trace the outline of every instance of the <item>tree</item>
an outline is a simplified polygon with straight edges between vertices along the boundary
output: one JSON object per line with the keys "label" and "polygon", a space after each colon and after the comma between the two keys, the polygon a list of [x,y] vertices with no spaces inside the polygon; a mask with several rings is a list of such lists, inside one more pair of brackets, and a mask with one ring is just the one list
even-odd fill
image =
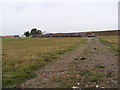
{"label": "tree", "polygon": [[42,33],[42,31],[40,30],[35,29],[37,28],[33,28],[33,30],[32,28],[30,32],[28,31],[23,34],[27,37],[29,37],[31,35],[41,35]]}
{"label": "tree", "polygon": [[30,33],[32,35],[36,35],[37,33],[37,29],[35,28],[33,28]]}
{"label": "tree", "polygon": [[29,31],[28,31],[23,34],[27,37],[29,37],[30,34]]}
{"label": "tree", "polygon": [[40,31],[39,29],[36,34],[37,34],[41,35],[42,33],[41,29]]}

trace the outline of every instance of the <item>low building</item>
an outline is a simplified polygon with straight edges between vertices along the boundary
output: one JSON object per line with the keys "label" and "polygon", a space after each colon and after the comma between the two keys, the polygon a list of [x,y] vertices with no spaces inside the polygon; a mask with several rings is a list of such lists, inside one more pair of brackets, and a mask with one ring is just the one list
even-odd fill
{"label": "low building", "polygon": [[1,36],[4,38],[16,38],[21,36],[18,35],[11,35],[7,36]]}

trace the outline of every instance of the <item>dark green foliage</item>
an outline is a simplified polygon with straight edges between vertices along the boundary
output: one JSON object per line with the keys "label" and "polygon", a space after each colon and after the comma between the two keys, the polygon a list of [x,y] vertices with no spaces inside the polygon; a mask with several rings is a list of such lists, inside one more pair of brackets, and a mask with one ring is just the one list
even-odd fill
{"label": "dark green foliage", "polygon": [[41,35],[42,33],[41,29],[40,31],[39,29],[36,34],[37,34]]}
{"label": "dark green foliage", "polygon": [[30,34],[29,31],[28,31],[23,34],[27,37],[29,37]]}
{"label": "dark green foliage", "polygon": [[77,58],[73,59],[75,60],[85,60],[87,58],[83,57],[79,57]]}
{"label": "dark green foliage", "polygon": [[103,69],[104,68],[106,67],[102,65],[96,65],[95,67]]}
{"label": "dark green foliage", "polygon": [[87,58],[81,57],[80,56],[80,60],[85,60]]}
{"label": "dark green foliage", "polygon": [[42,31],[40,30],[35,29],[37,28],[33,28],[33,30],[32,28],[30,32],[28,31],[23,34],[27,37],[29,37],[31,35],[41,35],[42,33]]}
{"label": "dark green foliage", "polygon": [[42,33],[42,31],[40,30],[35,29],[37,28],[33,28],[30,33],[32,35],[36,35],[37,34],[41,35]]}
{"label": "dark green foliage", "polygon": [[37,29],[35,28],[33,28],[30,33],[32,35],[38,34],[37,33]]}

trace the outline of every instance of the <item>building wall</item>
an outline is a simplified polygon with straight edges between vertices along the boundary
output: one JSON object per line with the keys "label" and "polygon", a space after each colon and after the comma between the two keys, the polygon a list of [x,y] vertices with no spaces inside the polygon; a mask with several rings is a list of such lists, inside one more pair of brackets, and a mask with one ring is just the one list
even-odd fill
{"label": "building wall", "polygon": [[19,35],[13,35],[9,36],[1,36],[4,38],[12,38],[19,37]]}

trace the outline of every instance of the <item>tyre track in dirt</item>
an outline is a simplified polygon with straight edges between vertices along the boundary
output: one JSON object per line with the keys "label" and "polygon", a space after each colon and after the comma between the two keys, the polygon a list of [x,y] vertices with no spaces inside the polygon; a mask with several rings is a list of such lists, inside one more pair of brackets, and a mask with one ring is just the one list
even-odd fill
{"label": "tyre track in dirt", "polygon": [[[73,85],[79,87],[97,87],[95,86],[99,84],[99,87],[106,87],[108,88],[113,87],[117,87],[117,78],[118,71],[117,60],[118,58],[113,53],[109,52],[109,51],[108,47],[102,44],[98,39],[94,38],[88,38],[86,42],[82,44],[72,51],[66,53],[58,59],[54,60],[44,67],[39,70],[38,70],[34,72],[38,75],[35,78],[28,80],[19,87],[24,88],[46,88],[63,87],[67,87],[71,88]],[[90,78],[95,76],[94,75],[99,72],[103,74],[101,75],[105,75],[101,78],[104,80],[98,79],[101,80],[97,82],[93,82],[88,80],[86,82],[86,78]],[[88,70],[91,71],[92,74],[91,75],[85,74],[87,75],[83,75],[79,74],[84,70]],[[77,57],[85,57],[85,60],[83,61],[77,60],[73,60]],[[96,68],[96,65],[100,65],[99,64],[103,65],[105,67],[104,69]],[[110,73],[110,78],[109,76]]]}

